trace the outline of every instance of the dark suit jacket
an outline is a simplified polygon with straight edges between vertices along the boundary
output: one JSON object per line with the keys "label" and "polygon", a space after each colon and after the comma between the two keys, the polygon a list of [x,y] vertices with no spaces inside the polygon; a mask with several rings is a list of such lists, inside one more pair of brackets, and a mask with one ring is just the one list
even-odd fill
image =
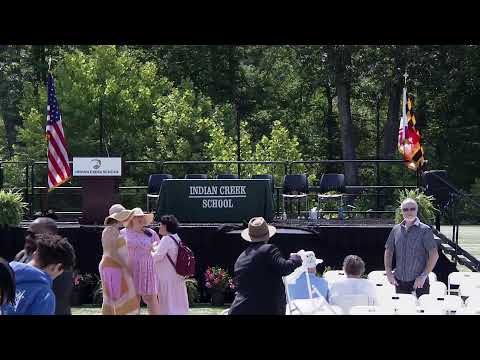
{"label": "dark suit jacket", "polygon": [[276,315],[284,315],[286,308],[286,297],[282,277],[291,273],[296,268],[301,265],[301,260],[291,259],[287,260],[283,258],[278,248],[272,244],[261,243],[253,243],[240,255],[235,264],[234,271],[234,280],[236,287],[236,296],[228,314],[235,315],[255,314]]}
{"label": "dark suit jacket", "polygon": [[71,311],[70,300],[73,289],[73,275],[72,271],[64,271],[61,275],[54,279],[52,289],[55,295],[56,300],[55,315],[71,315]]}

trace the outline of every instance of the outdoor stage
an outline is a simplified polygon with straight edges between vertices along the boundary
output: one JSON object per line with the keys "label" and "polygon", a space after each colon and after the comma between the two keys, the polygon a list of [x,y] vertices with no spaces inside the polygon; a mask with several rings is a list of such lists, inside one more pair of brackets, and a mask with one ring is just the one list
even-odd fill
{"label": "outdoor stage", "polygon": [[[384,246],[393,224],[371,219],[362,219],[361,221],[351,220],[321,220],[314,222],[303,220],[294,220],[271,223],[277,227],[277,232],[270,242],[277,245],[286,257],[292,252],[296,252],[302,249],[314,251],[317,257],[324,260],[322,267],[328,266],[332,269],[341,269],[343,260],[348,254],[354,254],[363,258],[366,264],[366,272],[383,269]],[[208,266],[221,266],[233,275],[233,266],[238,256],[249,244],[240,237],[240,232],[245,226],[241,224],[186,224],[180,227],[179,236],[195,253],[197,264],[196,278],[202,293],[206,297],[204,285],[203,274]],[[66,223],[58,222],[60,234],[68,238],[74,247],[77,255],[77,267],[81,273],[98,273],[98,265],[102,256],[101,235],[104,226],[81,225],[75,222]],[[30,223],[24,222],[19,227],[0,230],[0,255],[10,261],[23,247],[24,232]],[[446,283],[449,272],[456,271],[454,266],[440,250],[440,258],[434,270],[439,280]],[[153,226],[156,231],[159,227]]]}

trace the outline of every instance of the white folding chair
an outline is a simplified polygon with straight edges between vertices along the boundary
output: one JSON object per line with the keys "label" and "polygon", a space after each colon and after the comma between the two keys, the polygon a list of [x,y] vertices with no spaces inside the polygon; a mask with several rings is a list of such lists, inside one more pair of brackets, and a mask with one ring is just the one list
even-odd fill
{"label": "white folding chair", "polygon": [[443,296],[447,295],[447,286],[442,282],[437,281],[430,283],[430,287],[429,294],[431,294],[435,296]]}
{"label": "white folding chair", "polygon": [[467,308],[480,308],[480,295],[474,295],[476,296],[472,296],[468,297],[465,301],[465,304]]}
{"label": "white folding chair", "polygon": [[344,314],[349,314],[351,307],[363,305],[364,306],[370,306],[374,305],[374,300],[367,295],[361,294],[363,295],[343,295],[331,296],[329,304],[339,306],[342,310]]}
{"label": "white folding chair", "polygon": [[376,283],[389,283],[388,280],[386,273],[386,271],[382,270],[377,270],[375,271],[371,271],[368,275],[368,279],[375,282]]}
{"label": "white folding chair", "polygon": [[[287,301],[287,310],[286,314],[289,315],[296,313],[300,313],[301,315],[301,311],[296,303],[293,303],[293,299],[290,293],[289,289],[289,285],[295,285],[296,281],[305,271],[302,267],[298,267],[295,271],[288,275],[282,277],[284,284]],[[311,294],[311,292],[308,293]]]}
{"label": "white folding chair", "polygon": [[434,272],[430,272],[428,276],[429,280],[430,283],[435,282],[437,281],[437,277],[435,273]]}
{"label": "white folding chair", "polygon": [[329,283],[332,283],[337,280],[345,278],[346,276],[345,272],[342,270],[332,270],[325,272],[323,275],[324,279]]}
{"label": "white folding chair", "polygon": [[395,286],[390,284],[391,283],[376,282],[372,281],[370,282],[374,283],[377,295],[378,298],[383,297],[387,297],[396,294],[396,290]]}
{"label": "white folding chair", "polygon": [[393,315],[395,312],[391,309],[378,306],[351,306],[349,314],[352,315]]}
{"label": "white folding chair", "polygon": [[476,297],[480,296],[480,282],[476,279],[463,279],[460,284],[458,291],[459,291],[459,296],[464,297],[470,297],[474,296]]}
{"label": "white folding chair", "polygon": [[456,311],[464,306],[463,300],[459,296],[451,295],[447,295],[439,297],[429,294],[425,294],[419,297],[419,303],[420,306],[426,309],[433,309],[435,308],[445,310],[447,314],[453,311]]}
{"label": "white folding chair", "polygon": [[468,307],[464,308],[461,308],[455,311],[455,315],[480,315],[480,307]]}
{"label": "white folding chair", "polygon": [[[448,293],[450,296],[452,291],[451,287],[452,285],[456,286],[460,286],[461,283],[466,280],[474,280],[478,282],[480,282],[480,273],[476,272],[470,272],[464,271],[466,272],[453,272],[449,274],[448,279]],[[454,291],[458,293],[458,289]]]}
{"label": "white folding chair", "polygon": [[446,310],[444,310],[440,308],[426,308],[419,306],[417,306],[417,307],[414,314],[412,315],[446,315]]}
{"label": "white folding chair", "polygon": [[396,294],[388,296],[383,296],[378,299],[380,306],[392,309],[395,313],[400,312],[399,313],[411,311],[415,311],[417,304],[417,299],[414,295],[410,294]]}
{"label": "white folding chair", "polygon": [[[297,268],[292,274],[282,277],[284,284],[287,300],[287,304],[286,315],[302,315],[313,314],[328,303],[315,287],[310,283],[310,279],[308,275],[308,272],[304,267]],[[295,299],[290,290],[290,286],[295,286],[298,278],[304,274],[306,277],[306,284],[309,297],[308,299]],[[316,298],[312,297],[314,293],[318,296]]]}
{"label": "white folding chair", "polygon": [[333,305],[329,305],[331,306],[325,306],[315,310],[316,311],[312,314],[315,315],[343,315],[343,312],[341,308],[337,306]]}

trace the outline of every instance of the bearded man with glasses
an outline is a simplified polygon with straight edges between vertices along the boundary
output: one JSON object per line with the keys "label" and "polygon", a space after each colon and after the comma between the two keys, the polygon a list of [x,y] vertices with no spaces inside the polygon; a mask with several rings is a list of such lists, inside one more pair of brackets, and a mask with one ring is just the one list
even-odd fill
{"label": "bearded man with glasses", "polygon": [[[429,284],[428,275],[433,269],[439,257],[437,249],[437,245],[430,227],[419,220],[417,216],[418,210],[418,205],[414,199],[408,198],[401,203],[401,209],[404,220],[399,224],[395,225],[390,233],[385,246],[384,262],[388,280],[391,284],[396,286],[396,292],[410,294],[414,292],[417,297],[429,293]],[[396,266],[392,272],[392,262],[394,254]]]}

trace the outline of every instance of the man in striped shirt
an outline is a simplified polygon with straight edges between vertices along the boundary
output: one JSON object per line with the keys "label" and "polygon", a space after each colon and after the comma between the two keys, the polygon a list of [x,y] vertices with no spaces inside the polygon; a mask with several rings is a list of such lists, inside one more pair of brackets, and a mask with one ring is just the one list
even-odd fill
{"label": "man in striped shirt", "polygon": [[[421,222],[417,216],[418,206],[415,200],[408,198],[401,203],[401,209],[404,219],[401,223],[394,226],[389,236],[385,246],[384,260],[385,268],[389,282],[396,287],[396,293],[410,293],[415,292],[418,297],[429,292],[429,286],[428,275],[433,269],[439,257],[437,249],[437,245],[434,239],[432,229],[427,225]],[[392,273],[392,260],[395,253],[396,268]]]}

